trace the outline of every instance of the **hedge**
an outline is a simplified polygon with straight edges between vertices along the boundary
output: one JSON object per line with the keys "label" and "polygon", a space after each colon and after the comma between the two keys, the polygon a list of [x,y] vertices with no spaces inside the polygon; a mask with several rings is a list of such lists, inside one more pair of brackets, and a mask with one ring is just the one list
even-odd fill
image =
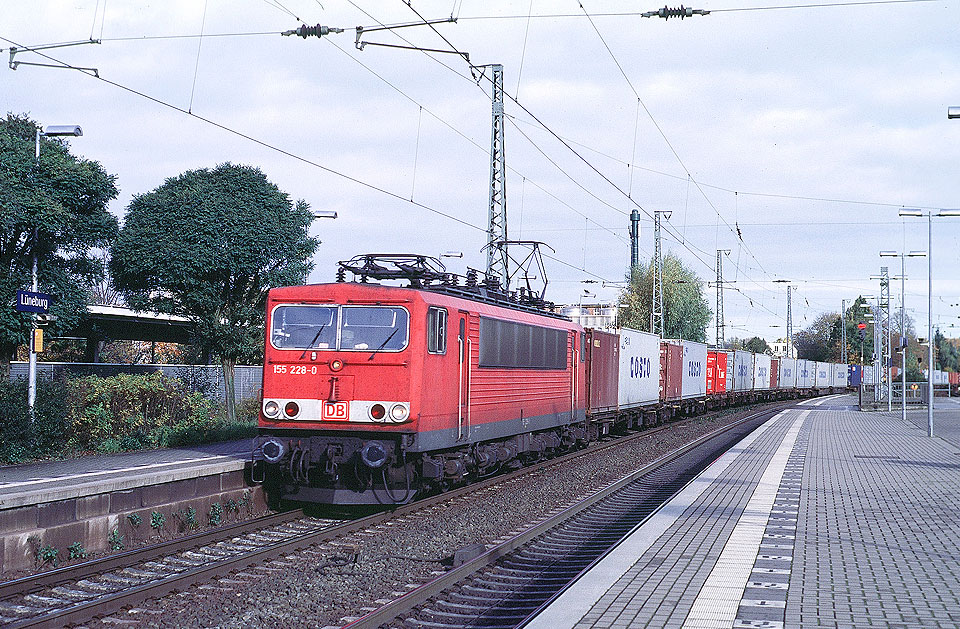
{"label": "hedge", "polygon": [[27,385],[21,378],[0,383],[0,464],[18,463],[36,459],[63,458],[88,454],[191,445],[248,437],[255,434],[259,402],[253,399],[238,405],[238,422],[228,425],[222,407],[175,379],[157,372],[143,375],[123,374],[106,378],[95,376],[73,378],[39,379],[34,417],[31,423],[26,403]]}

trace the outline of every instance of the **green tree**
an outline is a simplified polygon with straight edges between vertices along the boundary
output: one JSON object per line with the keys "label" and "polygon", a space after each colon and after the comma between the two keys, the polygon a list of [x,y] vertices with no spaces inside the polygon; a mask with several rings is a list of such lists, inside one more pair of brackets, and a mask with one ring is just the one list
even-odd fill
{"label": "green tree", "polygon": [[960,371],[960,351],[955,343],[955,339],[947,339],[938,328],[935,332],[935,358],[939,369],[947,371]]}
{"label": "green tree", "polygon": [[[679,338],[706,343],[706,328],[712,317],[712,312],[703,294],[703,284],[693,271],[687,269],[679,258],[670,252],[663,259],[664,338]],[[650,330],[653,289],[653,265],[651,261],[634,268],[629,277],[629,287],[620,295],[620,325],[641,330]]]}
{"label": "green tree", "polygon": [[215,168],[189,171],[167,180],[154,191],[134,197],[112,253],[110,268],[116,286],[131,307],[185,316],[196,325],[198,346],[219,356],[223,368],[228,419],[235,421],[233,368],[239,361],[262,352],[265,301],[269,288],[303,282],[312,267],[311,258],[319,242],[306,233],[312,219],[308,204],[301,200],[294,203],[257,168],[226,163]]}
{"label": "green tree", "polygon": [[795,343],[798,358],[823,362],[834,361],[839,349],[838,345],[834,340],[837,325],[840,320],[840,315],[836,313],[825,313],[820,316],[807,328],[795,334]]}
{"label": "green tree", "polygon": [[[75,326],[85,311],[86,287],[102,275],[102,266],[90,249],[108,247],[118,230],[118,220],[106,210],[108,202],[117,196],[116,177],[107,173],[99,163],[72,155],[67,144],[58,138],[41,137],[40,159],[36,160],[35,147],[38,125],[28,117],[8,113],[5,119],[0,119],[0,288],[0,304],[13,304],[17,290],[30,289],[33,255],[37,257],[39,290],[54,297],[50,312],[58,318],[52,332],[68,330]],[[0,311],[0,378],[9,379],[10,361],[18,346],[28,342],[32,318],[4,306]]]}
{"label": "green tree", "polygon": [[765,340],[757,336],[754,336],[745,342],[743,346],[745,350],[755,353],[762,354],[772,354],[772,350]]}

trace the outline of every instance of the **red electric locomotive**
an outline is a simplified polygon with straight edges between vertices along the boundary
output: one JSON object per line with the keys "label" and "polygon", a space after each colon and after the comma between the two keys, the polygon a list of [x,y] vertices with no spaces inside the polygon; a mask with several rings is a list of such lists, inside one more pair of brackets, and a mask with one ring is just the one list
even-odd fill
{"label": "red electric locomotive", "polygon": [[[345,267],[359,273],[362,281],[272,289],[268,297],[260,431],[254,454],[257,473],[264,472],[274,498],[333,504],[396,504],[411,501],[420,490],[449,486],[567,448],[586,440],[586,393],[582,327],[542,310],[529,298],[520,303],[498,289],[471,281],[461,287],[444,272],[423,265],[432,258],[382,255],[356,258]],[[412,280],[412,286],[401,287],[367,283],[367,278],[392,279],[405,276]]]}

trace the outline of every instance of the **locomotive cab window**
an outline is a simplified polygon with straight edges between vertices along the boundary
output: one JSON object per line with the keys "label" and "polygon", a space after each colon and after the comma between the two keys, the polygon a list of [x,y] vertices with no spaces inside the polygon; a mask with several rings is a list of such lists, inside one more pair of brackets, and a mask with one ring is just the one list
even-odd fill
{"label": "locomotive cab window", "polygon": [[446,309],[432,307],[428,309],[427,324],[427,348],[429,353],[438,354],[445,354],[447,342],[447,313]]}
{"label": "locomotive cab window", "polygon": [[341,329],[340,350],[400,351],[406,347],[408,339],[408,315],[405,309],[397,307],[343,307],[343,319]]}
{"label": "locomotive cab window", "polygon": [[337,307],[289,305],[277,307],[274,311],[271,326],[271,342],[277,349],[332,349],[336,347],[339,311]]}

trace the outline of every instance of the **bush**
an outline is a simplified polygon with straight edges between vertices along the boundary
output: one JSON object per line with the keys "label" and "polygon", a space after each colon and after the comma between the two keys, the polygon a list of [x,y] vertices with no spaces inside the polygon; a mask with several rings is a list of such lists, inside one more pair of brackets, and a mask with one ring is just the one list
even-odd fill
{"label": "bush", "polygon": [[33,422],[31,422],[27,404],[28,384],[22,379],[0,382],[0,464],[21,462],[28,460],[58,456],[63,452],[65,444],[63,436],[67,432],[65,420],[66,410],[65,396],[67,380],[42,378],[38,379]]}
{"label": "bush", "polygon": [[210,402],[200,394],[190,392],[178,381],[155,372],[143,375],[122,374],[106,378],[87,376],[71,381],[67,401],[70,430],[70,444],[74,449],[107,452],[164,446],[164,436],[175,429],[195,426],[200,427],[209,422],[212,408]]}
{"label": "bush", "polygon": [[148,448],[184,446],[250,437],[256,434],[259,401],[255,399],[238,404],[238,422],[228,423],[222,408],[177,379],[157,372],[143,375],[122,374],[110,377],[87,376],[76,378],[41,379],[38,383],[34,422],[30,421],[26,403],[27,383],[19,379],[0,383],[0,464],[20,463],[27,460],[66,456],[91,452],[110,453]]}

